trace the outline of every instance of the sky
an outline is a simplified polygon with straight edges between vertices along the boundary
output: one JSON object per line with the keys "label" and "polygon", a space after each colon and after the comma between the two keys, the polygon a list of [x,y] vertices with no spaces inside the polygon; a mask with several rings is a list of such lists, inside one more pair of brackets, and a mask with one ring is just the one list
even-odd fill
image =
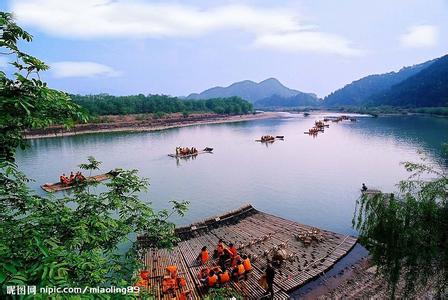
{"label": "sky", "polygon": [[[367,1],[345,0],[332,1],[316,0],[289,1],[283,0],[211,1],[77,0],[0,0],[0,10],[13,12],[17,23],[34,36],[33,43],[21,43],[22,47],[50,65],[50,70],[40,75],[51,87],[79,94],[107,93],[116,95],[145,94],[163,94],[182,96],[217,86],[226,86],[241,80],[261,81],[274,76],[286,86],[306,92],[312,92],[322,97],[363,76],[392,71],[448,54],[448,0],[383,0]],[[0,56],[0,69],[8,68],[7,59]]]}

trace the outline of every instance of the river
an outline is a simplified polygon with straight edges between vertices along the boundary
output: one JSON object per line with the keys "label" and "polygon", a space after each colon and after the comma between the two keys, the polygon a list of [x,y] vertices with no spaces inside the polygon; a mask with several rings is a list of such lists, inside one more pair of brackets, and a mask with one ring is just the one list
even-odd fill
{"label": "river", "polygon": [[[151,132],[127,133],[100,133],[58,138],[35,139],[30,141],[31,147],[17,152],[17,162],[21,169],[34,180],[30,185],[39,194],[46,193],[38,187],[43,183],[56,181],[62,172],[68,173],[73,170],[90,155],[103,162],[102,170],[107,171],[114,168],[139,169],[141,176],[151,179],[149,192],[141,195],[143,199],[151,201],[156,209],[167,208],[170,200],[187,200],[191,202],[188,214],[183,219],[173,219],[177,224],[182,225],[237,208],[249,202],[260,210],[302,223],[346,234],[354,234],[351,224],[356,199],[360,196],[361,183],[365,182],[368,187],[381,189],[388,192],[396,190],[395,184],[408,176],[400,162],[406,161],[419,161],[421,151],[427,158],[427,162],[446,169],[447,163],[441,152],[441,144],[448,141],[448,118],[441,118],[425,116],[407,116],[359,117],[357,122],[330,123],[330,128],[315,138],[302,134],[318,119],[331,113],[314,113],[307,117],[297,114],[285,113],[283,118],[233,123],[202,125]],[[199,155],[194,159],[179,160],[166,156],[178,146],[214,147],[214,153]],[[270,144],[262,144],[254,140],[265,134],[284,135],[286,139]]]}

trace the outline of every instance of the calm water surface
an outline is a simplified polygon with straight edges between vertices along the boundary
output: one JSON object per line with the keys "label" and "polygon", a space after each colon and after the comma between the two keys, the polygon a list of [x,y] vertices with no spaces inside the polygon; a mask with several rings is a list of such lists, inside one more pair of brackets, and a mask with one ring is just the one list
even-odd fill
{"label": "calm water surface", "polygon": [[[20,166],[30,178],[36,179],[31,185],[40,195],[44,193],[39,187],[42,183],[57,181],[60,174],[76,170],[78,164],[86,161],[87,156],[92,155],[103,162],[102,169],[106,171],[117,167],[140,170],[141,175],[150,179],[150,190],[141,197],[150,200],[156,209],[166,208],[170,199],[191,201],[190,209],[186,217],[175,222],[179,224],[185,224],[250,203],[258,209],[296,221],[343,233],[353,234],[351,223],[355,201],[360,195],[359,189],[363,181],[370,187],[393,191],[397,182],[408,176],[399,162],[408,161],[419,161],[419,150],[429,158],[429,162],[446,168],[447,162],[441,156],[441,143],[448,140],[448,119],[417,116],[400,116],[373,118],[363,117],[357,122],[330,123],[330,128],[316,138],[303,134],[322,115],[314,114],[306,118],[299,115],[285,114],[285,118],[234,123],[196,126],[152,132],[136,133],[102,133],[60,138],[38,139],[31,141],[31,148],[18,152],[17,159]],[[178,160],[168,157],[178,145],[215,148],[214,153],[199,155],[196,159]],[[253,141],[264,134],[285,135],[285,140],[266,145]]]}

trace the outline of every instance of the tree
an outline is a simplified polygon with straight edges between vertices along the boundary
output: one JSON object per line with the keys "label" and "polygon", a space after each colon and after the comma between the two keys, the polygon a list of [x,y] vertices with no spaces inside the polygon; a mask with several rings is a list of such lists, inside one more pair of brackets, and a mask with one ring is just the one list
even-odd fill
{"label": "tree", "polygon": [[[21,173],[14,161],[15,148],[27,146],[23,137],[23,131],[38,127],[45,127],[54,123],[70,125],[77,121],[84,121],[87,117],[83,110],[64,93],[47,87],[39,78],[39,72],[49,69],[43,62],[19,50],[16,43],[20,40],[31,41],[31,36],[15,24],[10,14],[0,11],[0,46],[3,55],[15,57],[11,65],[17,70],[10,79],[5,72],[0,72],[0,218],[0,289],[4,293],[7,285],[33,285],[38,287],[98,286],[105,285],[126,286],[132,285],[134,272],[139,268],[139,256],[131,235],[146,234],[155,247],[171,247],[177,240],[174,234],[174,224],[168,221],[173,212],[182,216],[187,208],[187,202],[174,202],[171,210],[154,211],[149,203],[139,200],[139,194],[148,188],[148,180],[137,177],[137,171],[116,169],[113,178],[105,184],[87,180],[75,188],[73,196],[60,198],[52,196],[44,197],[37,195],[27,187],[28,178]],[[90,157],[88,163],[79,166],[86,171],[97,171],[101,163]],[[125,244],[131,245],[124,253],[118,249]],[[96,190],[96,186],[101,184],[106,188]]]}
{"label": "tree", "polygon": [[407,171],[412,173],[409,178],[400,182],[398,186],[400,192],[398,196],[380,193],[362,196],[357,202],[357,208],[353,221],[354,227],[359,231],[361,243],[368,249],[379,272],[388,281],[392,298],[396,293],[397,284],[404,285],[403,297],[409,297],[417,290],[425,287],[430,283],[440,297],[446,297],[448,290],[448,177],[446,171],[440,171],[424,163],[409,163],[403,163]]}
{"label": "tree", "polygon": [[41,128],[56,123],[62,123],[68,126],[77,121],[85,121],[87,116],[81,108],[71,100],[67,94],[47,87],[46,83],[42,82],[39,77],[39,72],[47,70],[48,66],[38,59],[19,50],[16,42],[23,40],[28,42],[32,41],[32,36],[14,23],[11,14],[0,11],[0,54],[8,59],[15,70],[12,78],[8,78],[4,71],[0,71],[0,160],[12,162],[16,147],[26,147],[22,135],[24,130],[32,128]]}

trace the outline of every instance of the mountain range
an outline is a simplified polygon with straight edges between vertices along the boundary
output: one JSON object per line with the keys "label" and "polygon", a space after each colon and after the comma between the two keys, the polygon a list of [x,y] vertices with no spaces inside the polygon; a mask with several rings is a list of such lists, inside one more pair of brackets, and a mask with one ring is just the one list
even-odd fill
{"label": "mountain range", "polygon": [[317,95],[313,94],[304,93],[300,91],[288,88],[274,78],[269,78],[258,83],[248,80],[237,82],[225,87],[214,87],[206,90],[200,93],[193,93],[186,97],[186,99],[199,99],[222,98],[237,96],[256,104],[258,101],[266,99],[275,95],[282,99],[297,96],[306,98],[317,99]]}
{"label": "mountain range", "polygon": [[448,106],[448,55],[412,66],[403,68],[397,72],[390,72],[382,74],[370,75],[354,81],[328,95],[323,99],[319,99],[314,93],[307,93],[286,87],[275,78],[270,78],[258,83],[248,80],[237,82],[227,87],[214,87],[199,93],[190,94],[186,99],[199,99],[222,98],[238,96],[254,104],[256,108],[312,106],[334,107],[339,106],[376,106],[425,107]]}

